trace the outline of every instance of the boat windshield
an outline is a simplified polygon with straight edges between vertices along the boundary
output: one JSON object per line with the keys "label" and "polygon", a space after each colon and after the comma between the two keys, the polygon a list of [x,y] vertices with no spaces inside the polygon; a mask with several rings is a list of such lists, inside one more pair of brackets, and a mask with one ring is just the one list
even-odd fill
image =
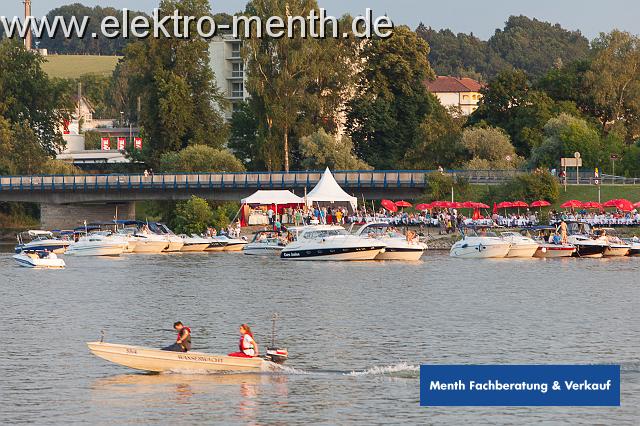
{"label": "boat windshield", "polygon": [[337,236],[345,236],[349,235],[345,229],[341,228],[337,228],[335,229],[330,229],[318,230],[308,231],[303,234],[303,239],[310,239],[323,238]]}
{"label": "boat windshield", "polygon": [[497,237],[497,235],[495,232],[487,230],[488,229],[480,229],[468,228],[463,232],[465,232],[465,236],[470,237]]}

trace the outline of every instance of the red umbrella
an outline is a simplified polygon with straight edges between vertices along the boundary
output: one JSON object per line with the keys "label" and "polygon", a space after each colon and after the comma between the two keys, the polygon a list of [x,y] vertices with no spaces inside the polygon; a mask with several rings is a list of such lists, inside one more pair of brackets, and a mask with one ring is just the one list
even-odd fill
{"label": "red umbrella", "polygon": [[474,209],[476,203],[471,201],[466,201],[462,203],[461,208],[470,209]]}
{"label": "red umbrella", "polygon": [[525,202],[523,201],[515,201],[511,203],[513,208],[514,207],[521,208],[519,207],[525,208],[530,206]]}
{"label": "red umbrella", "polygon": [[563,208],[579,208],[583,205],[581,201],[577,200],[569,200],[561,205],[560,207]]}
{"label": "red umbrella", "polygon": [[603,206],[600,203],[592,201],[588,201],[588,202],[583,203],[582,207],[584,208],[591,209],[602,209]]}
{"label": "red umbrella", "polygon": [[432,205],[431,204],[423,203],[421,204],[417,204],[415,207],[416,210],[423,211],[430,210],[432,209]]}
{"label": "red umbrella", "polygon": [[398,210],[398,208],[394,202],[390,200],[385,199],[381,201],[381,203],[382,207],[391,212],[397,212]]}
{"label": "red umbrella", "polygon": [[405,201],[398,201],[394,204],[398,207],[404,208],[406,207],[410,207],[414,206],[410,203]]}
{"label": "red umbrella", "polygon": [[497,206],[498,209],[507,208],[512,208],[514,203],[506,201],[504,202],[498,203]]}
{"label": "red umbrella", "polygon": [[451,209],[452,208],[460,209],[458,208],[464,208],[463,205],[465,203],[459,202],[451,202],[450,205]]}
{"label": "red umbrella", "polygon": [[547,201],[543,200],[537,200],[539,201],[535,201],[530,204],[531,207],[547,207],[551,205],[552,204]]}
{"label": "red umbrella", "polygon": [[638,202],[633,205],[633,206],[637,208],[640,208],[640,202]]}
{"label": "red umbrella", "polygon": [[432,207],[441,208],[448,208],[452,207],[452,203],[447,201],[435,201],[431,203]]}
{"label": "red umbrella", "polygon": [[491,207],[483,203],[478,202],[474,202],[474,208],[478,208],[487,209]]}
{"label": "red umbrella", "polygon": [[624,199],[613,199],[615,200],[610,200],[603,204],[603,207],[614,207],[620,210],[625,211],[630,211],[634,209],[634,205],[628,200]]}

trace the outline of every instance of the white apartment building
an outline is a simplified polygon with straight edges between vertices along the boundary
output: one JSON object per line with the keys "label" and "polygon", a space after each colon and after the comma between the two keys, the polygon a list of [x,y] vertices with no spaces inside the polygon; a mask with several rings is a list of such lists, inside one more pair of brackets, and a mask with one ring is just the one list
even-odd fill
{"label": "white apartment building", "polygon": [[220,91],[229,102],[229,106],[223,111],[226,120],[230,120],[234,109],[239,103],[250,98],[246,88],[246,82],[245,65],[241,55],[242,41],[229,35],[221,35],[215,37],[210,43],[209,47],[210,57],[210,65],[215,74],[216,82]]}

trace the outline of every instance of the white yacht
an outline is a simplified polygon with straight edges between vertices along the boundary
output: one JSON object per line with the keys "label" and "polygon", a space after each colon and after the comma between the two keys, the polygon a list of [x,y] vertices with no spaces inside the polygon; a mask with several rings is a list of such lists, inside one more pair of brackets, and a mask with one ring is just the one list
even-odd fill
{"label": "white yacht", "polygon": [[511,247],[510,243],[497,236],[494,232],[482,230],[478,231],[472,228],[467,228],[462,233],[462,239],[456,242],[452,247],[450,251],[450,256],[460,258],[503,258],[507,256]]}
{"label": "white yacht", "polygon": [[530,258],[534,256],[539,247],[539,244],[531,238],[520,234],[516,232],[502,232],[500,235],[503,240],[511,244],[509,251],[506,257],[511,258]]}
{"label": "white yacht", "polygon": [[205,237],[206,240],[210,243],[206,250],[206,251],[213,252],[224,251],[226,246],[228,243],[228,239],[220,237],[221,236],[213,236],[211,237]]}
{"label": "white yacht", "polygon": [[386,244],[381,241],[369,238],[365,238],[353,235],[340,226],[324,225],[303,227],[298,233],[296,240],[290,243],[282,250],[280,255],[281,259],[300,260],[373,260],[385,249]]}
{"label": "white yacht", "polygon": [[226,243],[224,246],[223,251],[229,251],[238,252],[243,250],[248,243],[245,239],[239,238],[231,238],[226,235],[221,235],[212,238],[219,242]]}
{"label": "white yacht", "polygon": [[183,234],[179,236],[183,239],[183,245],[180,251],[183,252],[203,252],[209,247],[210,243],[207,239],[201,237],[196,235],[188,236]]}
{"label": "white yacht", "polygon": [[63,259],[59,258],[54,252],[44,251],[23,250],[12,257],[20,266],[32,268],[45,269],[63,269],[66,265]]}
{"label": "white yacht", "polygon": [[629,256],[636,256],[640,255],[640,242],[635,236],[634,238],[626,240],[626,242],[630,245]]}
{"label": "white yacht", "polygon": [[380,253],[376,256],[376,260],[395,260],[416,261],[420,259],[427,247],[427,245],[419,241],[417,235],[405,235],[396,230],[395,227],[387,223],[370,223],[362,226],[356,233],[357,236],[372,238],[382,242],[386,245],[385,250]]}
{"label": "white yacht", "polygon": [[604,257],[621,257],[626,256],[631,252],[632,245],[626,242],[625,242],[616,235],[616,230],[612,228],[601,228],[593,230],[594,238],[598,241],[602,241],[608,245],[603,254]]}
{"label": "white yacht", "polygon": [[168,242],[168,246],[164,250],[164,252],[180,252],[184,244],[184,240],[176,234],[163,223],[154,223],[150,225],[153,231],[164,236]]}
{"label": "white yacht", "polygon": [[279,236],[277,232],[271,231],[258,231],[255,235],[252,241],[245,246],[243,251],[245,255],[270,256],[274,255],[279,256],[286,244],[281,236]]}
{"label": "white yacht", "polygon": [[71,241],[58,238],[55,238],[52,232],[40,230],[29,230],[29,231],[21,233],[17,235],[17,244],[14,252],[19,253],[24,250],[31,251],[47,251],[62,255],[66,250],[71,242]]}
{"label": "white yacht", "polygon": [[91,233],[82,236],[76,241],[70,244],[66,254],[76,256],[119,256],[124,252],[126,244],[124,239],[121,236],[115,237],[111,235],[106,235],[106,233],[99,232],[97,233]]}

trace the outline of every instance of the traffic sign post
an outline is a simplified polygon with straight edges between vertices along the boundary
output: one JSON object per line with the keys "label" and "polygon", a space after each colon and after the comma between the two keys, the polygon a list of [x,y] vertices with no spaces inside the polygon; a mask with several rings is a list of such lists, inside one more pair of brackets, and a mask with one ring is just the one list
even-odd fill
{"label": "traffic sign post", "polygon": [[612,164],[612,174],[614,177],[614,183],[615,181],[615,161],[621,158],[620,157],[618,154],[611,154],[610,157]]}
{"label": "traffic sign post", "polygon": [[595,168],[594,175],[594,184],[597,186],[598,190],[598,203],[601,203],[601,188],[599,176],[599,169],[597,168]]}

